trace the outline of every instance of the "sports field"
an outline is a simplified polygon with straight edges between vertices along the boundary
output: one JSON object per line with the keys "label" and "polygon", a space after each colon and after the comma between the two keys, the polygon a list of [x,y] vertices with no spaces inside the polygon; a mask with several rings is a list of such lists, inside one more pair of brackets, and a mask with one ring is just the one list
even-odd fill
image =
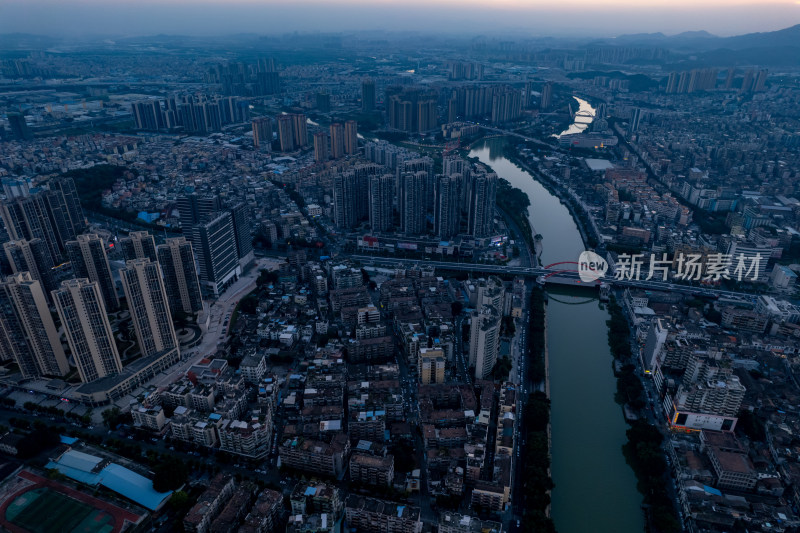
{"label": "sports field", "polygon": [[107,533],[113,530],[113,517],[109,514],[54,490],[43,487],[25,492],[18,497],[7,507],[5,515],[6,520],[32,533]]}

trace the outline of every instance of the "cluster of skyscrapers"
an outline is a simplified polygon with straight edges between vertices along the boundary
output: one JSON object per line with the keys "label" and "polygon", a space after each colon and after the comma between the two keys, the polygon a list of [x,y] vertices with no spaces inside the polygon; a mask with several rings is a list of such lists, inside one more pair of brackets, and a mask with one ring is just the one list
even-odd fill
{"label": "cluster of skyscrapers", "polygon": [[519,118],[522,113],[524,93],[509,86],[501,85],[472,85],[453,88],[448,101],[448,122],[455,122],[461,119],[472,119],[486,116],[490,116],[492,122],[498,124],[513,121]]}
{"label": "cluster of skyscrapers", "polygon": [[673,72],[669,75],[666,88],[666,93],[671,94],[683,94],[711,90],[715,88],[718,72],[716,69],[696,69],[689,71],[677,72]]}
{"label": "cluster of skyscrapers", "polygon": [[[716,89],[719,71],[715,69],[694,69],[690,71],[672,72],[668,77],[665,89],[666,94],[689,94],[700,91],[710,91]],[[745,71],[739,91],[743,93],[761,92],[765,90],[768,73],[767,69],[756,70],[750,69]],[[729,67],[724,86],[725,91],[734,89],[736,79],[736,69]]]}
{"label": "cluster of skyscrapers", "polygon": [[[308,146],[307,119],[306,114],[283,114],[277,117],[277,129],[280,151],[289,152]],[[274,132],[272,118],[264,116],[252,120],[253,141],[255,149],[266,151],[271,150]]]}
{"label": "cluster of skyscrapers", "polygon": [[248,210],[246,205],[242,203],[226,207],[222,206],[219,196],[211,194],[205,195],[193,193],[178,197],[178,207],[183,231],[190,241],[199,265],[199,277],[202,284],[211,295],[217,296],[238,279],[244,268],[253,261],[254,257]]}
{"label": "cluster of skyscrapers", "polygon": [[272,120],[268,117],[257,117],[252,120],[253,140],[254,147],[258,150],[270,151],[273,139],[273,133]]}
{"label": "cluster of skyscrapers", "polygon": [[204,77],[206,83],[219,84],[224,95],[240,95],[265,96],[279,93],[281,87],[279,73],[273,58],[259,58],[255,64],[246,64],[242,62],[230,62],[215,65],[208,70]]}
{"label": "cluster of skyscrapers", "polygon": [[[745,72],[740,89],[740,92],[744,93],[761,92],[766,90],[766,82],[768,75],[768,69],[761,69],[756,72],[754,69],[750,69]],[[729,71],[729,78],[733,78],[735,75],[735,69],[731,68]],[[733,82],[726,80],[726,88],[732,88]]]}
{"label": "cluster of skyscrapers", "polygon": [[458,61],[449,62],[448,69],[448,80],[481,80],[483,77],[483,72],[484,68],[481,63]]}
{"label": "cluster of skyscrapers", "polygon": [[[492,235],[498,176],[479,166],[472,168],[462,158],[451,156],[444,159],[443,174],[435,174],[433,161],[429,156],[399,161],[394,174],[386,172],[386,168],[376,164],[358,165],[335,176],[333,185],[334,201],[334,221],[340,228],[354,228],[367,219],[373,232],[390,232],[395,230],[407,236],[435,235],[441,239],[448,239],[460,234],[481,238]],[[395,218],[395,208],[400,217]],[[430,219],[434,224],[429,227]]]}
{"label": "cluster of skyscrapers", "polygon": [[391,86],[386,89],[385,103],[388,122],[391,128],[411,133],[424,133],[435,129],[438,124],[438,116],[437,105],[438,95],[434,92],[418,88],[411,88],[400,86]]}
{"label": "cluster of skyscrapers", "polygon": [[[321,163],[331,159],[338,159],[346,155],[353,155],[357,153],[358,147],[358,133],[356,120],[349,120],[344,123],[331,123],[328,133],[322,131],[315,133],[313,137],[315,162]],[[305,114],[296,113],[294,114],[283,114],[277,117],[277,129],[279,145],[282,152],[289,152],[306,147],[308,143],[307,118]],[[271,118],[265,116],[252,119],[253,142],[255,149],[269,151],[271,147],[273,138],[273,123]]]}
{"label": "cluster of skyscrapers", "polygon": [[[123,364],[109,314],[121,309],[106,251],[108,245],[97,234],[82,234],[68,245],[74,277],[62,281],[59,287],[48,294],[39,280],[35,279],[29,271],[19,271],[0,282],[0,349],[4,360],[12,359],[17,363],[24,378],[29,379],[45,376],[66,376],[70,370],[67,356],[61,342],[58,328],[49,307],[51,301],[64,333],[71,357],[82,382],[88,383],[123,372]],[[172,315],[179,304],[185,312],[198,312],[202,307],[199,286],[190,245],[181,237],[167,240],[166,244],[156,247],[152,236],[145,232],[137,232],[123,241],[126,263],[119,274],[141,357],[157,359],[167,357],[174,362],[178,355],[178,343],[173,326]],[[178,261],[157,262],[153,256],[168,257],[176,249],[181,250]],[[13,264],[15,271],[22,265]]]}
{"label": "cluster of skyscrapers", "polygon": [[280,144],[280,150],[283,152],[290,152],[296,149],[302,148],[308,145],[307,118],[305,114],[295,113],[297,114],[285,114],[281,115],[277,118],[278,128],[278,137]]}
{"label": "cluster of skyscrapers", "polygon": [[27,180],[4,180],[3,184],[6,200],[0,204],[0,214],[4,227],[0,236],[4,242],[21,240],[32,241],[38,239],[43,242],[32,245],[42,249],[36,252],[43,262],[39,264],[41,269],[50,268],[63,262],[66,256],[66,243],[76,237],[85,226],[79,199],[73,180],[69,178],[57,178],[50,180],[38,187],[31,188]]}
{"label": "cluster of skyscrapers", "polygon": [[135,231],[119,241],[124,257],[128,261],[139,259],[148,259],[152,262],[157,262],[161,265],[167,297],[174,312],[181,311],[189,315],[196,313],[202,309],[202,299],[192,244],[184,236],[169,238],[162,244],[156,246],[153,236],[146,231]]}
{"label": "cluster of skyscrapers", "polygon": [[[69,177],[50,179],[37,188],[22,180],[4,180],[6,200],[0,204],[3,226],[3,264],[13,274],[0,281],[0,359],[15,361],[24,379],[67,376],[71,371],[70,358],[81,381],[87,384],[123,374],[124,367],[111,314],[123,309],[114,278],[119,277],[141,357],[138,370],[172,365],[180,357],[172,317],[177,312],[192,314],[199,312],[203,305],[192,245],[185,237],[170,238],[157,247],[153,236],[145,231],[133,232],[119,242],[126,263],[115,273],[108,259],[109,243],[95,233],[83,233],[86,225],[74,183]],[[223,216],[230,226],[246,227],[247,217],[241,206],[224,211]],[[236,250],[250,245],[249,232],[238,241],[231,230],[228,243]],[[125,379],[136,378],[137,372],[131,371]],[[108,386],[112,387],[126,381],[121,378]],[[69,350],[62,344],[62,332]],[[208,243],[201,237],[198,243]]]}
{"label": "cluster of skyscrapers", "polygon": [[339,159],[347,155],[355,155],[358,151],[358,140],[357,123],[353,120],[349,120],[345,124],[337,123],[330,124],[330,135],[323,131],[319,132],[314,135],[314,146],[315,162],[322,163],[330,159]]}
{"label": "cluster of skyscrapers", "polygon": [[209,99],[204,97],[198,98],[192,95],[186,95],[178,99],[173,97],[165,100],[151,99],[133,103],[131,109],[136,129],[151,131],[179,131],[202,134],[219,131],[226,125],[246,122],[249,118],[249,101],[233,96]]}

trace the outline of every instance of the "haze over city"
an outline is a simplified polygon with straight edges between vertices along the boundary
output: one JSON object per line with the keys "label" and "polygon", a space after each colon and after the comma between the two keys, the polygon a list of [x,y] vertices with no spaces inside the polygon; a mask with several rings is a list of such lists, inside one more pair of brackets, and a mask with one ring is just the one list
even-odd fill
{"label": "haze over city", "polygon": [[124,36],[163,34],[200,36],[242,33],[369,31],[415,31],[444,33],[525,34],[537,36],[613,36],[619,34],[647,32],[675,33],[702,30],[721,36],[762,31],[772,31],[800,22],[800,3],[795,0],[758,1],[754,0],[709,0],[697,2],[686,0],[614,0],[598,2],[588,0],[544,1],[503,0],[497,1],[412,0],[407,2],[392,0],[373,2],[358,0],[331,2],[301,0],[289,3],[264,0],[203,1],[175,0],[114,1],[84,0],[65,2],[50,0],[11,0],[0,3],[0,33],[18,32],[64,36]]}
{"label": "haze over city", "polygon": [[660,533],[800,532],[800,0],[0,0],[0,531],[39,533]]}

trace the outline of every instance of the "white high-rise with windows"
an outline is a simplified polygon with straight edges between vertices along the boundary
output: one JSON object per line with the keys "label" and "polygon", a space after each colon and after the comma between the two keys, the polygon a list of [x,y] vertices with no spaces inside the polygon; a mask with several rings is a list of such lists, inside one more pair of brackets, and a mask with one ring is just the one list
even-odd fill
{"label": "white high-rise with windows", "polygon": [[178,344],[171,316],[165,287],[158,263],[152,262],[148,259],[139,259],[126,262],[126,267],[120,270],[120,276],[142,355],[147,357],[178,348]]}
{"label": "white high-rise with windows", "polygon": [[484,379],[490,375],[498,359],[500,347],[500,330],[501,318],[499,313],[493,306],[483,305],[480,310],[474,312],[471,318],[469,364],[475,368],[475,379]]}
{"label": "white high-rise with windows", "polygon": [[65,246],[76,278],[85,278],[98,283],[103,295],[105,305],[108,311],[116,311],[119,306],[119,302],[110,266],[106,252],[106,242],[96,234],[83,234],[77,236],[76,240],[67,242]]}
{"label": "white high-rise with windows", "polygon": [[114,334],[110,324],[102,293],[97,282],[91,282],[86,278],[63,281],[60,289],[53,291],[52,295],[57,311],[66,333],[67,340],[81,379],[85,383],[122,372],[122,364],[114,338]]}
{"label": "white high-rise with windows", "polygon": [[191,243],[183,236],[167,239],[165,243],[157,247],[157,254],[164,278],[165,286],[172,311],[181,310],[189,315],[201,310],[203,306],[199,281],[197,273],[193,251]]}
{"label": "white high-rise with windows", "polygon": [[27,379],[45,376],[65,376],[69,371],[69,364],[59,339],[58,333],[48,307],[40,282],[32,278],[30,272],[20,272],[0,282],[0,359],[13,359],[18,365],[23,377]]}
{"label": "white high-rise with windows", "polygon": [[394,177],[389,174],[381,176],[374,176],[370,178],[369,197],[369,214],[370,226],[373,232],[382,232],[389,231],[393,225],[393,208],[394,186]]}
{"label": "white high-rise with windows", "polygon": [[469,216],[469,225],[470,233],[476,237],[487,237],[491,235],[494,230],[494,212],[496,200],[496,191],[498,179],[496,173],[484,173],[475,175],[472,181],[471,198]]}

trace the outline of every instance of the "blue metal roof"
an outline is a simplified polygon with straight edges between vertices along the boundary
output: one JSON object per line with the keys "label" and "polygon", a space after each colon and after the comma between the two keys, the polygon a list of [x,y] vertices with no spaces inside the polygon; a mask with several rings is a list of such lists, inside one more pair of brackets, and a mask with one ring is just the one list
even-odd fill
{"label": "blue metal roof", "polygon": [[112,463],[101,471],[101,484],[113,491],[118,493],[150,510],[156,510],[169,498],[172,492],[160,493],[154,490],[152,481],[120,465]]}
{"label": "blue metal roof", "polygon": [[49,462],[46,467],[48,469],[53,469],[57,470],[66,476],[81,483],[92,486],[96,486],[99,481],[99,475],[88,472],[62,464],[53,462]]}
{"label": "blue metal roof", "polygon": [[157,510],[169,498],[173,491],[159,493],[153,489],[152,481],[118,464],[110,463],[97,473],[93,473],[85,467],[102,462],[101,458],[79,452],[71,451],[62,455],[58,462],[51,462],[47,464],[47,469],[55,469],[72,479],[90,486],[101,485],[121,495],[150,510]]}

